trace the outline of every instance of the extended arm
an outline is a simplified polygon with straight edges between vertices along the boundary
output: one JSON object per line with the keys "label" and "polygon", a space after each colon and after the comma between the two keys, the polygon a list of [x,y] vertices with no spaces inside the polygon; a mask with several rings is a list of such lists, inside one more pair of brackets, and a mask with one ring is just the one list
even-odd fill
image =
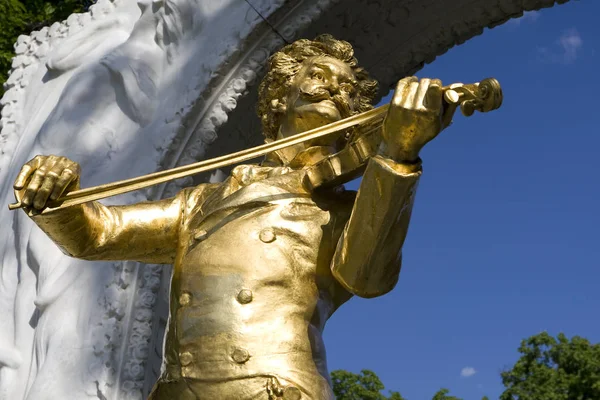
{"label": "extended arm", "polygon": [[183,192],[176,197],[160,201],[140,203],[128,206],[105,206],[97,202],[83,204],[32,217],[38,226],[67,254],[73,257],[91,260],[129,260],[168,264],[174,261],[177,246],[179,222],[182,214]]}
{"label": "extended arm", "polygon": [[28,206],[27,212],[40,228],[68,255],[89,260],[131,260],[155,263],[173,263],[177,246],[178,234],[182,212],[186,199],[186,191],[171,199],[125,206],[105,206],[97,202],[92,202],[40,214],[49,198],[53,200],[59,197],[64,191],[79,188],[79,165],[63,157],[49,156],[37,156],[23,167],[15,183],[15,189],[23,192],[22,202]]}
{"label": "extended arm", "polygon": [[419,150],[439,133],[441,125],[441,82],[426,80],[419,82],[414,77],[400,80],[382,131],[383,139],[379,154],[370,160],[365,171],[352,212],[339,241],[331,267],[333,275],[349,292],[362,297],[374,297],[382,295],[393,289],[397,282],[401,266],[401,251],[407,232],[416,188],[421,172]]}

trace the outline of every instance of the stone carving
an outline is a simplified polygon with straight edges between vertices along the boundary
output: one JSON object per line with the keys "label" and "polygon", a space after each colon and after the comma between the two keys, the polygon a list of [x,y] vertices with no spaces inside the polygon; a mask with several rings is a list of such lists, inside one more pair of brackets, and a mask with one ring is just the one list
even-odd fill
{"label": "stone carving", "polygon": [[[247,0],[253,5],[237,1],[209,2],[198,0],[153,1],[99,0],[88,13],[70,16],[68,20],[19,38],[2,106],[0,141],[0,191],[5,204],[13,200],[10,188],[17,167],[37,153],[86,154],[86,182],[96,184],[191,162],[236,146],[225,139],[232,137],[250,144],[257,144],[259,124],[254,115],[255,94],[243,98],[261,75],[265,57],[286,41],[327,31],[357,44],[357,55],[384,87],[417,69],[454,45],[524,12],[566,2],[549,0],[456,1],[451,4],[437,0],[392,2],[380,0],[369,1],[368,7],[356,7],[354,1],[302,0]],[[161,328],[167,319],[165,301],[170,271],[133,263],[83,266],[56,251],[50,241],[36,246],[29,245],[38,235],[29,222],[0,208],[0,313],[9,316],[0,326],[0,399],[30,398],[97,398],[118,399],[141,398],[156,378],[162,345]],[[159,43],[170,43],[162,49],[163,69],[155,70],[155,89],[144,86],[139,97],[132,97],[135,86],[122,87],[121,98],[131,101],[130,107],[113,107],[125,122],[112,124],[112,132],[126,133],[127,138],[93,126],[90,119],[79,117],[84,129],[69,127],[68,135],[57,128],[66,122],[55,113],[58,99],[76,74],[91,71],[80,82],[98,80],[106,70],[118,77],[123,53],[116,52],[100,61],[119,45],[126,42],[145,9],[153,5],[158,9],[189,7],[182,25],[196,27],[185,32],[177,29],[156,35]],[[120,203],[167,196],[188,185],[190,180],[114,200]],[[74,360],[73,371],[52,372],[58,393],[34,394],[52,367],[61,367],[64,359]],[[77,391],[66,395],[59,388],[66,382],[77,382]],[[136,151],[140,156],[134,166],[124,162],[125,154]],[[149,298],[152,293],[157,304],[146,307],[139,299]],[[82,344],[83,350],[55,354],[76,344]],[[277,35],[262,20],[263,16],[278,31]],[[152,311],[152,318],[137,320],[137,309],[144,318]],[[144,111],[156,107],[156,111],[150,118]],[[164,26],[166,18],[149,21]],[[148,267],[154,279],[146,283]],[[138,73],[145,71],[143,63],[138,63]],[[257,133],[253,138],[239,132]]]}
{"label": "stone carving", "polygon": [[[170,143],[169,128],[175,134],[183,104],[189,104],[210,80],[210,74],[236,49],[227,47],[240,41],[238,32],[228,41],[216,44],[204,54],[190,54],[189,49],[199,41],[209,42],[209,35],[198,41],[205,19],[243,18],[252,9],[247,5],[233,2],[211,5],[193,1],[168,1],[164,3],[148,1],[132,2],[99,2],[88,13],[21,39],[30,49],[18,50],[28,58],[22,63],[33,66],[23,73],[19,63],[8,84],[14,84],[3,99],[3,123],[2,140],[7,144],[2,163],[3,200],[10,200],[12,196],[6,183],[12,167],[39,153],[65,153],[82,160],[90,172],[87,178],[96,183],[155,170],[164,143]],[[3,231],[2,308],[15,319],[2,327],[3,356],[0,382],[2,399],[33,398],[141,397],[147,351],[143,350],[151,336],[148,313],[159,288],[155,279],[139,281],[137,277],[153,269],[135,264],[102,264],[86,267],[56,251],[49,241],[34,242],[37,232],[26,219],[3,212],[4,225],[15,229]],[[124,162],[134,152],[148,154],[133,165]],[[87,36],[94,39],[83,52],[81,38]],[[141,200],[147,194],[139,193],[119,201]],[[130,308],[147,310],[133,318]],[[194,55],[209,60],[204,65],[193,59]],[[123,340],[129,338],[131,345],[122,347]],[[212,29],[224,26],[221,20]],[[186,68],[188,75],[177,75]],[[79,21],[85,25],[72,29]],[[136,364],[130,355],[140,359]]]}
{"label": "stone carving", "polygon": [[[12,226],[13,230],[3,230],[2,292],[13,296],[4,298],[1,305],[6,317],[1,334],[2,354],[7,357],[1,361],[0,378],[0,392],[3,398],[23,399],[28,391],[30,398],[61,397],[61,389],[71,386],[71,395],[82,397],[97,394],[100,378],[95,379],[93,369],[64,361],[89,355],[95,339],[93,333],[88,331],[86,317],[102,321],[101,317],[88,306],[75,310],[72,303],[91,304],[82,298],[84,294],[92,296],[100,289],[93,284],[100,278],[106,278],[108,269],[79,269],[76,262],[53,250],[50,243],[34,243],[36,232],[26,219],[15,215],[3,215],[3,226]],[[0,161],[2,180],[2,199],[10,199],[9,190],[6,185],[11,167],[39,151],[63,149],[68,143],[52,143],[77,133],[77,127],[51,126],[52,108],[56,119],[61,113],[59,96],[67,81],[108,50],[127,38],[127,24],[132,25],[138,12],[135,7],[119,6],[106,1],[93,6],[89,13],[71,16],[66,22],[33,33],[30,38],[21,37],[17,48],[18,56],[12,66],[19,72],[3,99],[3,149],[7,150]],[[92,40],[82,53],[81,40],[92,35]],[[110,355],[100,350],[97,355],[106,362]],[[90,142],[75,140],[74,147],[84,146]],[[61,46],[61,51],[52,52],[53,46]],[[52,129],[58,129],[59,135],[52,136]],[[95,147],[89,146],[90,154]],[[95,157],[103,158],[102,152]],[[80,290],[69,290],[74,286]],[[86,286],[92,290],[86,293]]]}

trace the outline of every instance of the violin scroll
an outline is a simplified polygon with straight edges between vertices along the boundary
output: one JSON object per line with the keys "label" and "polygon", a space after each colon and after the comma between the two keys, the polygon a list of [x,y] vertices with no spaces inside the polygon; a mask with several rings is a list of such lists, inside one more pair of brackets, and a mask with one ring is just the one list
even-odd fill
{"label": "violin scroll", "polygon": [[460,106],[462,114],[467,117],[473,115],[475,111],[484,112],[488,112],[497,109],[502,105],[503,95],[501,87],[498,81],[493,78],[487,78],[478,83],[468,84],[457,83],[444,88],[444,100],[447,106],[443,119],[443,127],[447,127],[450,123],[455,110]]}

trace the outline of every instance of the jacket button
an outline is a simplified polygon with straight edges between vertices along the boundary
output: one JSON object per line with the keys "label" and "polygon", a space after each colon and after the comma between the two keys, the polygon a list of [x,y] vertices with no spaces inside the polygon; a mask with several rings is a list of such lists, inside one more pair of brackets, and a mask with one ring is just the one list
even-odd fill
{"label": "jacket button", "polygon": [[189,352],[184,352],[180,354],[180,362],[182,366],[186,366],[192,363],[193,359],[193,357],[191,353]]}
{"label": "jacket button", "polygon": [[243,289],[238,293],[237,297],[237,301],[241,304],[246,304],[250,303],[253,299],[253,294],[251,290],[247,289]]}
{"label": "jacket button", "polygon": [[191,294],[187,292],[183,292],[180,296],[179,299],[179,303],[181,306],[185,306],[189,304],[191,300]]}
{"label": "jacket button", "polygon": [[265,243],[269,243],[273,242],[276,238],[276,236],[272,229],[268,228],[262,230],[259,235],[260,240]]}
{"label": "jacket button", "polygon": [[300,400],[301,398],[301,392],[298,388],[293,386],[290,386],[284,389],[283,398],[285,400]]}
{"label": "jacket button", "polygon": [[201,241],[205,239],[208,235],[207,231],[205,230],[199,230],[195,233],[194,238],[196,240]]}
{"label": "jacket button", "polygon": [[232,352],[232,357],[235,362],[239,364],[243,364],[249,360],[250,356],[247,350],[241,348],[237,348]]}

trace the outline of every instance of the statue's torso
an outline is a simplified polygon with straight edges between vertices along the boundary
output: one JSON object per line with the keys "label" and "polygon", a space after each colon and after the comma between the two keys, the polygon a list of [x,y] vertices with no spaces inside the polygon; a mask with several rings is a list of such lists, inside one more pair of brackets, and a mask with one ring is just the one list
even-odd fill
{"label": "statue's torso", "polygon": [[171,296],[171,317],[166,350],[167,375],[206,381],[228,380],[270,375],[297,382],[302,386],[326,385],[327,370],[321,334],[326,321],[336,308],[350,297],[331,276],[330,265],[339,237],[350,212],[350,196],[317,196],[302,190],[294,173],[262,180],[231,191],[224,186],[233,184],[228,180],[210,194],[202,196],[201,204],[192,205],[183,223],[178,256],[176,261]]}

